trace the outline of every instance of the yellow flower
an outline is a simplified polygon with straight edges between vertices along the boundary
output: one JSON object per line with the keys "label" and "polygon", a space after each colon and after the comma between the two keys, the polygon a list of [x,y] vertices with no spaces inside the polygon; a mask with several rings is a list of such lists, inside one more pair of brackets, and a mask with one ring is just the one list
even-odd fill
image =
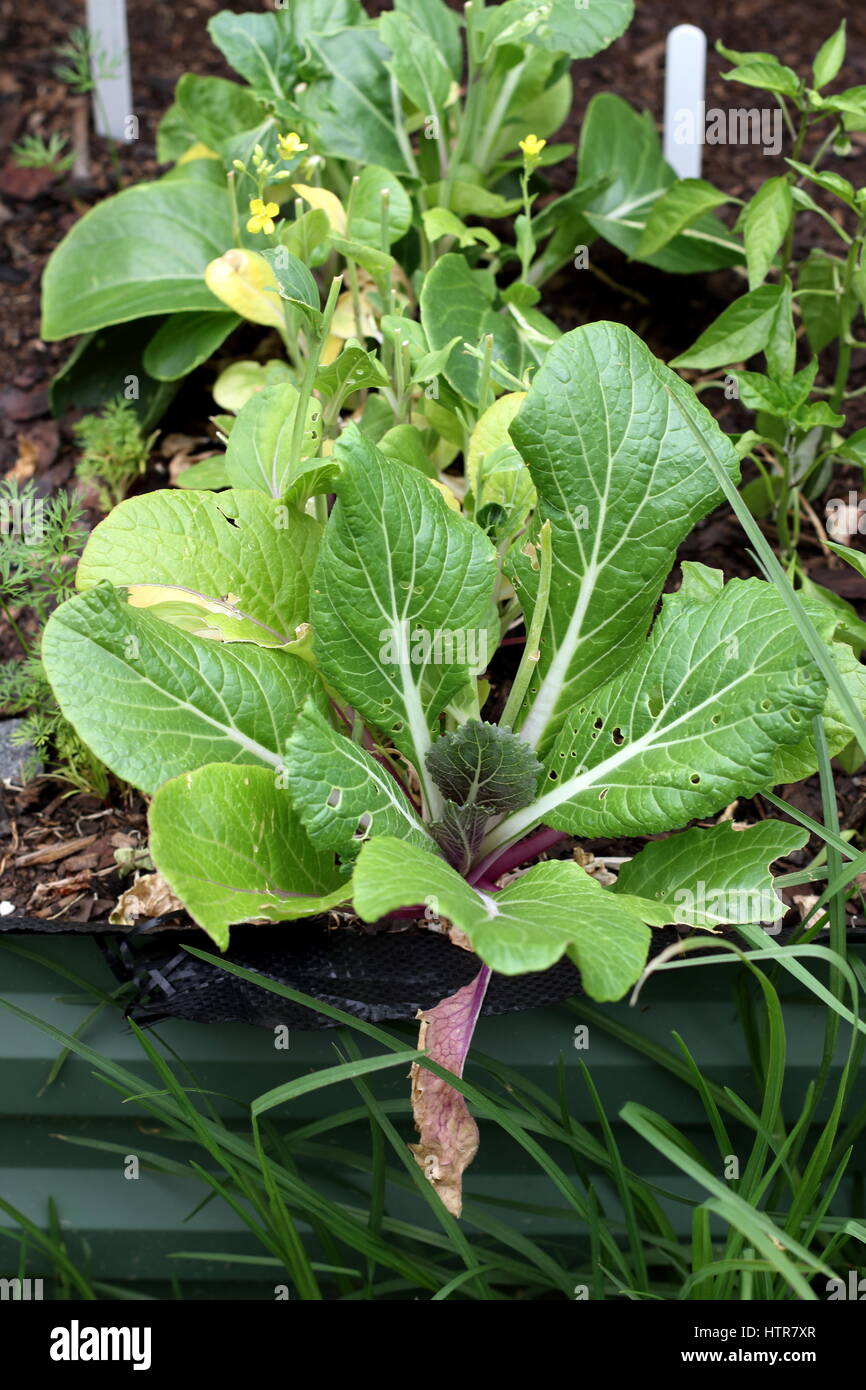
{"label": "yellow flower", "polygon": [[279,213],[279,204],[272,202],[265,204],[261,198],[253,198],[249,204],[251,216],[247,223],[247,231],[251,233],[264,232],[268,234],[272,233],[275,229],[274,217]]}
{"label": "yellow flower", "polygon": [[299,135],[295,132],[290,132],[288,135],[277,135],[277,141],[279,152],[282,158],[286,160],[291,159],[300,153],[308,149],[308,144],[302,142]]}
{"label": "yellow flower", "polygon": [[545,139],[540,139],[534,134],[528,134],[525,139],[519,142],[519,147],[523,153],[526,161],[534,161],[538,159],[547,142]]}

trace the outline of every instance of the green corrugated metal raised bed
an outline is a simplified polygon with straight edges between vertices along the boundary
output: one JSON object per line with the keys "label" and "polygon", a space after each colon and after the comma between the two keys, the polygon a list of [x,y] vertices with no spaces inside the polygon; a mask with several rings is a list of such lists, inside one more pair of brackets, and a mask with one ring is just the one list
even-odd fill
{"label": "green corrugated metal raised bed", "polygon": [[[204,1190],[194,1181],[151,1171],[143,1161],[136,1181],[125,1178],[123,1155],[65,1143],[59,1136],[120,1144],[125,1153],[163,1152],[185,1161],[190,1155],[94,1076],[87,1062],[72,1055],[49,1085],[45,1085],[60,1047],[54,1037],[0,1009],[0,1059],[4,1078],[0,1108],[0,1197],[43,1227],[49,1198],[54,1198],[71,1250],[83,1250],[93,1277],[160,1292],[179,1274],[187,1296],[273,1293],[259,1266],[213,1261],[190,1264],[168,1258],[178,1252],[254,1255],[262,1251],[226,1203],[210,1202],[199,1209]],[[747,1052],[732,989],[738,966],[660,973],[649,982],[637,1007],[588,1005],[578,1002],[480,1021],[468,1078],[477,1078],[477,1061],[486,1058],[517,1070],[525,1081],[555,1098],[560,1057],[564,1060],[570,1113],[596,1133],[596,1116],[578,1067],[586,1061],[611,1121],[630,1099],[649,1105],[674,1124],[705,1154],[713,1152],[707,1122],[695,1092],[677,1076],[606,1030],[626,1028],[676,1054],[671,1032],[680,1032],[707,1080],[755,1099]],[[248,1118],[230,1097],[244,1102],[292,1078],[335,1063],[335,1033],[291,1031],[289,1050],[278,1050],[270,1031],[237,1024],[216,1026],[171,1021],[154,1032],[209,1092],[218,1112],[248,1131]],[[483,1212],[574,1248],[585,1246],[586,1233],[543,1172],[499,1128],[481,1121],[481,1152],[465,1178],[466,1226],[471,1231],[474,1213]],[[9,937],[0,943],[3,998],[66,1032],[73,1033],[88,1015],[78,988],[50,967],[64,967],[107,991],[117,986],[92,939]],[[298,1161],[322,1192],[363,1210],[367,1191],[365,1175],[342,1167],[337,1149],[369,1150],[369,1125],[360,1110],[356,1123],[302,1144]],[[781,979],[788,1043],[785,1100],[795,1115],[820,1057],[825,1016],[812,995]],[[138,1042],[112,1006],[92,1018],[82,1035],[93,1049],[142,1076],[144,1087],[155,1084]],[[705,1196],[627,1127],[615,1126],[625,1162],[671,1195],[698,1201]],[[304,1127],[359,1104],[349,1082],[323,1091],[313,1090],[277,1112],[281,1123]],[[393,1067],[371,1079],[377,1096],[390,1105],[403,1134],[412,1137],[404,1070]],[[408,1184],[388,1184],[387,1216],[429,1227],[431,1215]],[[864,1182],[856,1157],[836,1201],[848,1215],[856,1204],[853,1184]],[[664,1199],[678,1236],[688,1231],[690,1206]],[[603,1174],[596,1187],[606,1209],[617,1209],[614,1190]],[[589,1047],[575,1047],[575,1025],[589,1020]],[[734,1148],[748,1152],[746,1137],[732,1126]],[[860,1080],[850,1110],[866,1100],[866,1083]],[[14,1273],[17,1253],[9,1248],[5,1272]],[[30,1274],[44,1269],[31,1246]],[[333,1164],[327,1161],[328,1145],[336,1145]],[[400,1025],[408,1043],[412,1025]]]}

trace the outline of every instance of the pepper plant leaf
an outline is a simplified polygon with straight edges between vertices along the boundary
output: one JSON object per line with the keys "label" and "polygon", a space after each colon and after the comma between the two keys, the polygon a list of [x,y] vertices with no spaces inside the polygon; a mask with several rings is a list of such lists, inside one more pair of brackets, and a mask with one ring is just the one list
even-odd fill
{"label": "pepper plant leaf", "polygon": [[335,868],[333,856],[311,846],[286,790],[276,786],[274,770],[213,763],[168,781],[158,790],[149,812],[150,850],[155,864],[194,918],[223,950],[228,945],[230,924],[252,920],[284,921],[320,914],[348,898],[349,889]]}

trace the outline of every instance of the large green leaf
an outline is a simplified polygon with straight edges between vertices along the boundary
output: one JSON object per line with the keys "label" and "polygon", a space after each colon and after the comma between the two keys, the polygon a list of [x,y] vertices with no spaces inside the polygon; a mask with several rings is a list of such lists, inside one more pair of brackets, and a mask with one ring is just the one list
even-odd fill
{"label": "large green leaf", "polygon": [[438,111],[445,105],[453,80],[446,58],[434,41],[412,22],[405,13],[386,12],[379,20],[379,34],[391,53],[385,63],[394,76],[401,90],[417,110],[429,116]]}
{"label": "large green leaf", "polygon": [[234,762],[281,768],[281,752],[296,713],[319,686],[312,668],[295,656],[249,644],[226,644],[194,636],[126,603],[122,592],[104,585],[62,603],[51,617],[44,633],[42,653],[46,671],[62,711],[91,749],[114,773],[150,794],[166,779],[211,762]]}
{"label": "large green leaf", "polygon": [[208,182],[180,179],[138,184],[96,205],[71,229],[50,258],[43,281],[43,338],[53,340],[147,315],[207,310],[225,318],[225,307],[204,284],[204,267],[233,243],[227,192]]}
{"label": "large green leaf", "polygon": [[462,74],[462,50],[458,16],[441,0],[394,0],[394,10],[399,14],[406,15],[420,29],[427,33],[446,58],[453,78],[458,81]]}
{"label": "large green leaf", "polygon": [[360,172],[352,201],[351,221],[346,233],[349,239],[378,248],[382,248],[382,193],[388,190],[388,207],[387,224],[389,245],[403,237],[408,230],[412,220],[412,206],[408,196],[396,176],[380,166],[368,165]]}
{"label": "large green leaf", "polygon": [[208,311],[197,311],[189,313],[174,314],[165,320],[148,344],[143,359],[145,370],[159,381],[174,381],[186,375],[211,357],[241,321],[238,315],[230,312],[221,314]]}
{"label": "large green leaf", "polygon": [[98,584],[177,586],[210,599],[231,599],[234,605],[284,642],[295,640],[295,628],[309,618],[309,587],[322,527],[310,517],[277,504],[255,491],[225,491],[219,495],[165,490],[122,501],[93,531],[82,555],[76,575],[77,588],[88,591]]}
{"label": "large green leaf", "polygon": [[770,864],[805,845],[809,833],[800,826],[770,819],[738,832],[729,821],[710,828],[697,827],[649,844],[621,868],[612,892],[627,896],[638,912],[642,906],[635,900],[644,898],[660,909],[660,923],[682,923],[710,929],[725,923],[772,922],[787,910],[774,888]]}
{"label": "large green leaf", "polygon": [[222,949],[228,945],[230,925],[249,920],[285,921],[321,913],[348,897],[348,885],[342,885],[331,855],[315,849],[307,838],[287,792],[277,785],[272,770],[214,763],[168,781],[158,790],[150,810],[150,850],[157,868],[192,915]]}
{"label": "large green leaf", "polygon": [[476,891],[447,863],[422,849],[389,837],[378,837],[364,845],[357,860],[353,880],[353,902],[360,917],[371,922],[400,907],[422,904],[449,920],[467,936],[479,957],[493,969],[507,975],[546,969],[567,953],[581,971],[583,986],[594,999],[617,1000],[642,972],[651,934],[630,904],[621,904],[573,861],[554,861],[536,865],[495,896]]}
{"label": "large green leaf", "polygon": [[297,98],[305,119],[312,124],[316,149],[319,153],[357,161],[362,164],[374,163],[400,174],[408,172],[405,156],[396,135],[391,88],[391,76],[385,64],[388,52],[371,29],[356,27],[325,35],[308,35],[308,45],[326,75],[310,85]]}
{"label": "large green leaf", "polygon": [[293,36],[279,12],[237,14],[224,9],[212,17],[207,26],[209,35],[231,66],[254,87],[277,98],[287,95],[296,77],[296,50],[292,42]]}
{"label": "large green leaf", "polygon": [[[548,742],[570,706],[616,673],[635,653],[644,637],[677,547],[698,520],[721,500],[713,474],[688,425],[686,416],[707,436],[733,479],[739,468],[731,444],[687,386],[623,325],[596,323],[572,331],[553,345],[510,429],[513,440],[530,469],[538,494],[533,533],[548,519],[552,528],[553,567],[550,602],[543,633],[540,660],[528,693],[532,707],[520,731],[535,746]],[[532,613],[539,572],[517,546],[510,566],[527,615]]]}
{"label": "large green leaf", "polygon": [[667,597],[643,650],[609,684],[576,702],[548,759],[547,788],[533,805],[511,815],[493,833],[492,840],[502,844],[538,821],[586,837],[643,834],[675,828],[773,784],[779,745],[797,745],[824,703],[827,688],[774,586],[762,580],[733,580],[714,598],[690,598],[681,592]]}
{"label": "large green leaf", "polygon": [[536,46],[577,59],[590,57],[607,47],[626,30],[634,14],[634,0],[593,0],[586,4],[576,4],[574,0],[507,0],[503,4],[489,7],[484,32],[484,47],[505,45]]}
{"label": "large green leaf", "polygon": [[452,388],[477,408],[479,404],[481,363],[464,352],[464,343],[477,348],[486,335],[493,334],[493,359],[501,358],[509,370],[518,376],[522,368],[521,347],[513,319],[494,310],[492,300],[495,289],[487,272],[471,270],[463,255],[451,252],[439,258],[425,278],[420,298],[422,324],[432,351],[444,350],[456,338],[460,340],[451,349],[442,372]]}
{"label": "large green leaf", "polygon": [[343,469],[336,486],[338,499],[328,524],[313,579],[311,614],[315,637],[314,652],[323,674],[347,700],[413,760],[422,778],[426,776],[423,762],[438,715],[463,686],[478,658],[478,649],[487,630],[489,604],[496,573],[495,550],[481,531],[449,509],[437,488],[416,469],[387,458],[352,425],[343,434],[333,452]]}
{"label": "large green leaf", "polygon": [[321,435],[321,405],[315,398],[308,402],[299,458],[294,457],[292,449],[296,412],[299,395],[292,383],[284,383],[264,388],[253,395],[241,409],[229,435],[226,456],[227,476],[234,487],[259,489],[275,500],[282,498],[296,480],[302,470],[303,461],[316,453]]}
{"label": "large green leaf", "polygon": [[339,733],[312,703],[303,710],[288,741],[285,760],[291,797],[312,844],[348,855],[356,853],[363,841],[373,836],[388,835],[430,847],[430,839],[409,798],[398,783],[395,774],[344,733]]}
{"label": "large green leaf", "polygon": [[675,181],[655,203],[649,216],[637,247],[637,254],[643,259],[659,251],[688,226],[695,222],[701,215],[728,201],[726,195],[704,180],[697,178],[686,178]]}
{"label": "large green leaf", "polygon": [[[583,215],[592,229],[630,256],[639,256],[639,244],[656,202],[676,180],[676,174],[663,158],[654,121],[647,113],[640,115],[613,93],[603,93],[591,98],[582,129],[579,158],[579,182],[586,185],[597,179],[610,180],[583,209]],[[704,271],[741,262],[744,256],[737,240],[713,214],[704,214],[659,250],[640,259],[663,270],[681,273]]]}
{"label": "large green leaf", "polygon": [[177,83],[175,101],[181,119],[206,146],[222,155],[225,163],[229,163],[228,155],[235,143],[251,131],[260,131],[271,123],[260,103],[248,88],[223,78],[185,73]]}

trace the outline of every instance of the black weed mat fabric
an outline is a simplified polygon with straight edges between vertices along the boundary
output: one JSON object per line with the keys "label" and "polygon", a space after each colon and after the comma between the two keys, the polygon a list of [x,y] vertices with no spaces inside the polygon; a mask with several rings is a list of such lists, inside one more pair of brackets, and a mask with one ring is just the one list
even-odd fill
{"label": "black weed mat fabric", "polygon": [[[292,988],[368,1022],[415,1018],[419,1009],[428,1009],[472,981],[481,966],[476,956],[450,943],[445,936],[420,928],[372,934],[348,928],[334,930],[325,918],[268,926],[237,926],[232,929],[230,948],[220,959]],[[126,1012],[138,1023],[146,1025],[173,1018],[207,1023],[243,1022],[269,1028],[282,1024],[301,1029],[319,1029],[334,1026],[333,1020],[187,953],[183,946],[190,945],[218,954],[201,931],[173,930],[162,921],[149,921],[121,932],[116,928],[49,924],[33,921],[10,923],[7,918],[1,929],[56,935],[89,935],[97,941],[118,982],[135,984],[135,995]],[[496,1015],[557,1003],[582,992],[579,971],[564,959],[549,969],[513,977],[493,975],[482,1013]],[[653,932],[653,954],[679,939],[673,928]]]}
{"label": "black weed mat fabric", "polygon": [[[477,957],[451,944],[443,935],[420,929],[372,935],[347,929],[330,930],[325,922],[315,920],[278,927],[233,928],[231,946],[222,959],[292,988],[367,1022],[414,1018],[420,1009],[428,1009],[470,982],[481,968]],[[118,979],[133,979],[138,992],[128,1014],[137,1022],[149,1025],[170,1017],[203,1022],[240,1021],[270,1028],[283,1024],[304,1030],[335,1026],[332,1020],[186,953],[182,948],[186,943],[202,947],[202,935],[189,933],[172,938],[125,937],[105,941],[103,948]],[[518,977],[493,976],[484,1006],[484,1014],[500,1014],[558,1002],[581,991],[579,973],[565,960],[549,970]]]}
{"label": "black weed mat fabric", "polygon": [[[287,986],[369,1023],[413,1018],[470,982],[480,969],[477,957],[451,944],[443,935],[415,927],[396,932],[369,933],[346,927],[335,930],[326,918],[266,926],[239,926],[232,928],[231,947],[220,959]],[[218,954],[203,932],[177,928],[160,918],[126,929],[5,919],[0,930],[46,935],[88,935],[97,942],[118,981],[136,986],[127,1015],[144,1026],[172,1018],[207,1023],[240,1022],[270,1028],[281,1025],[310,1030],[336,1026],[331,1019],[187,953],[188,944]],[[514,977],[493,975],[482,1011],[486,1015],[499,1015],[557,1003],[582,993],[579,971],[565,959],[547,970]],[[650,957],[681,939],[675,928],[653,930]],[[850,931],[851,943],[866,940],[866,931]],[[708,949],[720,938],[703,933]],[[793,933],[789,931],[771,939],[781,943]]]}

